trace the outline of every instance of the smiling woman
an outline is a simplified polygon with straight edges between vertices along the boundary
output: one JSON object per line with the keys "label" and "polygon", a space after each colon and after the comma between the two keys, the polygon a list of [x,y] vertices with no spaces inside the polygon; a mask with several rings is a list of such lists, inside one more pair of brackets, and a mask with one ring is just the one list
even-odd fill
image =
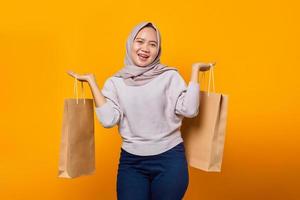
{"label": "smiling woman", "polygon": [[81,75],[71,72],[69,74],[89,83],[95,100],[97,117],[102,126],[108,129],[118,124],[122,142],[117,179],[117,190],[118,200],[147,199],[151,196],[155,200],[165,199],[182,200],[188,185],[189,176],[183,141],[180,130],[181,122],[184,117],[192,118],[198,114],[200,86],[198,82],[198,72],[209,69],[213,64],[197,63],[193,64],[191,79],[188,86],[176,68],[160,63],[161,49],[161,41],[159,29],[152,22],[142,22],[133,28],[126,42],[126,53],[124,61],[124,67],[106,80],[102,90],[98,88],[94,75],[90,74]]}
{"label": "smiling woman", "polygon": [[143,28],[138,34],[135,38],[131,49],[131,56],[134,63],[138,66],[143,67],[148,65],[154,61],[157,56],[158,52],[158,47],[157,36],[155,28],[150,24],[149,24]]}

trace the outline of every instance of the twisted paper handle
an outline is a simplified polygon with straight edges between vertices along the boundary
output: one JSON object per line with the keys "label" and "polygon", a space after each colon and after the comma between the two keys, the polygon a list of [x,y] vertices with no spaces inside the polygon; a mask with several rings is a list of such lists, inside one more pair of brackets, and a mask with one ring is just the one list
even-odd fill
{"label": "twisted paper handle", "polygon": [[[213,92],[215,92],[215,88],[214,75],[214,70],[213,72],[214,67],[212,66],[209,70],[209,77],[208,84],[207,93],[209,97],[210,91],[211,77],[212,77]],[[202,73],[202,77],[205,81],[205,72]]]}
{"label": "twisted paper handle", "polygon": [[[78,81],[76,77],[75,76],[74,83],[74,95],[76,95],[76,102],[78,105],[78,90],[77,81]],[[84,105],[85,103],[85,96],[83,82],[81,82],[82,95],[83,101],[84,99]]]}

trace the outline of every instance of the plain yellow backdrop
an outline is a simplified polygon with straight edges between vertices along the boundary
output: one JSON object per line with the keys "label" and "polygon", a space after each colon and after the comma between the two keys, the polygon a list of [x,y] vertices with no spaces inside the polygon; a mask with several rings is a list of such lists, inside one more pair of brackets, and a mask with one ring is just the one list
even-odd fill
{"label": "plain yellow backdrop", "polygon": [[[107,200],[116,199],[116,177],[121,141],[117,128],[105,129],[95,120],[96,154],[96,174],[71,180],[57,178],[63,107],[63,99],[73,97],[73,79],[65,73],[70,69],[81,74],[91,72],[96,75],[99,86],[103,87],[104,80],[123,67],[126,39],[132,28],[141,21],[153,21],[159,28],[162,35],[162,50],[161,63],[177,67],[187,83],[190,77],[192,63],[200,61],[207,62],[216,61],[215,76],[216,91],[229,95],[228,121],[222,168],[222,173],[209,173],[190,168],[190,184],[184,199],[189,200],[233,200],[274,199],[287,200],[300,198],[299,169],[300,110],[299,105],[300,87],[299,74],[299,4],[297,0],[241,1],[236,0],[150,1],[35,1],[1,1],[0,12],[0,65],[1,69],[0,162],[0,200],[29,199],[99,199]],[[91,98],[91,92],[87,90],[87,97]],[[201,83],[201,89],[205,91],[205,85]]]}

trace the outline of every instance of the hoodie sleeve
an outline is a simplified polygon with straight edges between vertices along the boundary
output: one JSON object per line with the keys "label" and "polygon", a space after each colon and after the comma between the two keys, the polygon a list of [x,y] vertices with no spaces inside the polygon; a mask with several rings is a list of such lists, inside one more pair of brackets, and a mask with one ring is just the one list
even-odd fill
{"label": "hoodie sleeve", "polygon": [[107,79],[104,84],[103,88],[101,91],[106,100],[106,103],[99,107],[96,107],[95,110],[97,117],[99,121],[103,126],[105,128],[110,128],[120,122],[120,120],[123,116],[123,112],[120,106],[117,96],[116,89],[111,79]]}
{"label": "hoodie sleeve", "polygon": [[200,96],[200,84],[196,82],[190,81],[188,85],[187,85],[185,81],[182,77],[178,72],[175,72],[172,77],[171,79],[169,91],[170,91],[170,96],[172,103],[173,106],[174,104],[174,112],[175,114],[183,116],[183,117],[192,118],[198,115],[199,110]]}

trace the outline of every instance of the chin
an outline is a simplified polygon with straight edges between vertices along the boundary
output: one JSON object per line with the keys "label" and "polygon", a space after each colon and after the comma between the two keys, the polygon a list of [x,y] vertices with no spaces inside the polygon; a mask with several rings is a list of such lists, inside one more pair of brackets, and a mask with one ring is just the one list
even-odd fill
{"label": "chin", "polygon": [[144,63],[142,64],[137,64],[137,66],[141,67],[145,67],[149,64],[145,63],[147,64]]}
{"label": "chin", "polygon": [[152,63],[152,61],[150,62],[145,62],[147,63],[141,62],[135,62],[137,61],[133,62],[136,63],[134,64],[140,67],[145,67],[150,64]]}

